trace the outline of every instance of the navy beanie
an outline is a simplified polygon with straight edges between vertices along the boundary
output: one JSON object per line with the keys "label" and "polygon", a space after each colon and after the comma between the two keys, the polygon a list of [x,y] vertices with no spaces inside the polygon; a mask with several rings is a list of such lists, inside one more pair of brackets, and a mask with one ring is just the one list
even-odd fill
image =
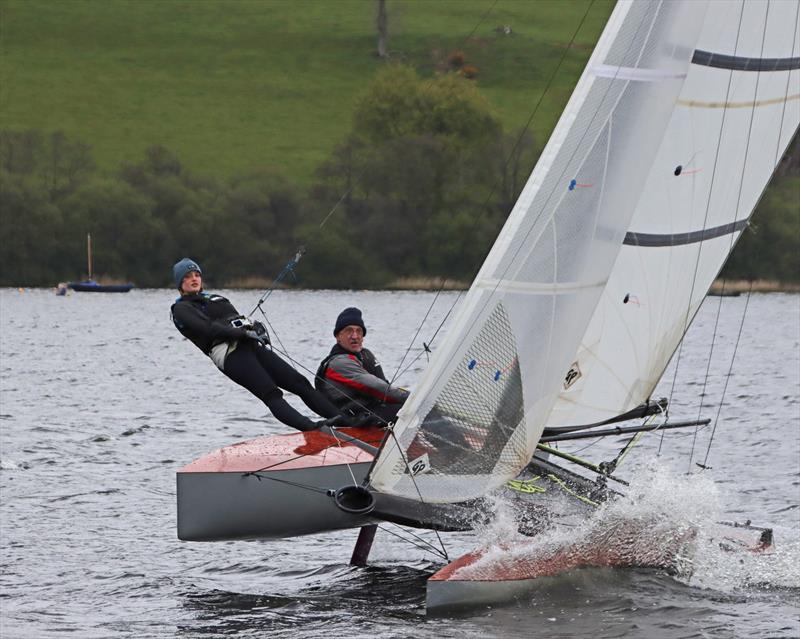
{"label": "navy beanie", "polygon": [[337,318],[333,333],[335,337],[343,328],[351,325],[360,326],[363,330],[365,336],[368,333],[362,318],[362,313],[360,309],[353,307],[348,307],[341,312]]}
{"label": "navy beanie", "polygon": [[202,275],[202,271],[199,265],[194,261],[189,258],[183,258],[173,266],[173,276],[176,286],[180,291],[183,278],[191,271],[196,271]]}

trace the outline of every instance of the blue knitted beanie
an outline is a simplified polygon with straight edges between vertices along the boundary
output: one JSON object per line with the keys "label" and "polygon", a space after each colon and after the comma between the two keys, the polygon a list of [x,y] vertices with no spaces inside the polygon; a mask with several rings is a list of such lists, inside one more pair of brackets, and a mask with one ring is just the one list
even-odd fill
{"label": "blue knitted beanie", "polygon": [[173,266],[173,276],[176,287],[180,290],[183,279],[189,271],[195,271],[202,275],[202,271],[199,265],[194,261],[189,258],[183,258]]}

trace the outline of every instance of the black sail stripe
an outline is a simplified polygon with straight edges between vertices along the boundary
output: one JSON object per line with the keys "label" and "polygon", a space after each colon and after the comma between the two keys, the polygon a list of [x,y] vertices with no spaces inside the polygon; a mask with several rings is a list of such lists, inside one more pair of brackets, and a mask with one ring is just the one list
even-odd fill
{"label": "black sail stripe", "polygon": [[717,68],[742,71],[783,71],[800,69],[800,57],[780,58],[759,58],[727,55],[700,50],[695,50],[692,60],[693,64]]}
{"label": "black sail stripe", "polygon": [[698,231],[668,234],[655,234],[628,232],[623,243],[627,245],[650,247],[656,247],[675,246],[696,243],[734,233],[741,230],[747,226],[748,220],[744,219],[732,223]]}

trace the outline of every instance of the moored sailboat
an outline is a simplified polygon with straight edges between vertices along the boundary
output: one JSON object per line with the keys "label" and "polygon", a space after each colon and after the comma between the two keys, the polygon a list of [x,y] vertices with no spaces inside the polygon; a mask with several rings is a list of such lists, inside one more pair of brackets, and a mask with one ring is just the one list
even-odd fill
{"label": "moored sailboat", "polygon": [[93,270],[91,234],[87,234],[87,271],[88,275],[87,279],[77,282],[70,282],[66,285],[68,288],[78,292],[95,292],[120,293],[129,292],[135,285],[131,283],[115,284],[100,284],[93,279]]}

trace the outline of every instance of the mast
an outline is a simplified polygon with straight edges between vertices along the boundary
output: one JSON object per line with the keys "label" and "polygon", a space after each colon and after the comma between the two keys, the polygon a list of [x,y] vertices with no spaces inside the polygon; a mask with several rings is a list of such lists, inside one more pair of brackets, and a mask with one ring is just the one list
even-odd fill
{"label": "mast", "polygon": [[91,234],[87,232],[87,255],[88,275],[88,279],[91,280],[93,279],[92,266],[92,257],[91,238]]}
{"label": "mast", "polygon": [[374,463],[369,484],[378,492],[431,503],[457,502],[479,497],[516,475],[533,455],[548,416],[613,267],[681,89],[704,18],[706,2],[619,1],[562,116],[507,221],[416,390],[400,412],[390,440]]}

